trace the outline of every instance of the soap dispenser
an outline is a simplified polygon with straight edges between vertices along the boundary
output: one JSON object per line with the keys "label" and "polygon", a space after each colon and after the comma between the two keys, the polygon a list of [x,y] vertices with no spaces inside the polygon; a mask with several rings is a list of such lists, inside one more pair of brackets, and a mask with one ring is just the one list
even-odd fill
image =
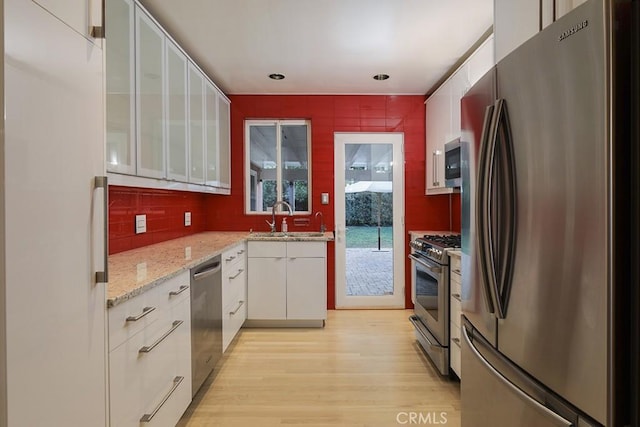
{"label": "soap dispenser", "polygon": [[282,228],[281,229],[283,233],[287,233],[288,231],[288,226],[286,220],[286,218],[283,218],[282,224]]}

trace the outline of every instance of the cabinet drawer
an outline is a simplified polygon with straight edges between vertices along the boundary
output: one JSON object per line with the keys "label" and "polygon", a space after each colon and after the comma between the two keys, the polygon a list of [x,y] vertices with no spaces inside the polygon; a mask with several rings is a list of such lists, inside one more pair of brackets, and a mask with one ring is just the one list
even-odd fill
{"label": "cabinet drawer", "polygon": [[453,273],[457,273],[459,276],[461,273],[461,258],[457,256],[451,256],[450,259],[450,270],[452,274],[451,274],[453,277]]}
{"label": "cabinet drawer", "polygon": [[452,342],[450,346],[450,366],[454,372],[458,375],[459,378],[462,378],[461,373],[461,348],[456,342]]}
{"label": "cabinet drawer", "polygon": [[224,269],[225,267],[234,265],[236,263],[244,263],[246,258],[246,247],[244,243],[237,245],[227,251],[223,252],[222,257],[222,268]]}
{"label": "cabinet drawer", "polygon": [[302,258],[306,257],[313,258],[326,258],[326,242],[287,242],[287,256],[290,258],[295,258],[297,257]]}
{"label": "cabinet drawer", "polygon": [[452,275],[450,282],[451,287],[450,291],[452,295],[457,295],[459,298],[461,294],[461,280],[460,282],[459,278],[455,278],[453,276],[455,275]]}
{"label": "cabinet drawer", "polygon": [[222,286],[223,286],[222,293],[222,303],[223,307],[235,304],[240,300],[246,301],[246,283],[247,277],[246,268],[237,268],[228,273],[223,277]]}
{"label": "cabinet drawer", "polygon": [[[190,322],[189,301],[185,300],[161,313],[158,319],[109,354],[110,380],[111,424],[119,426],[140,426],[140,420],[145,413],[151,413],[168,393],[167,385],[171,383],[175,377],[184,377],[172,394],[172,399],[179,398],[183,405],[180,411],[174,415],[176,422],[189,404],[191,396],[190,333]],[[186,403],[183,394],[180,388],[186,390]],[[145,346],[147,351],[140,352]],[[179,325],[173,322],[182,321]],[[168,408],[175,404],[171,403]]]}
{"label": "cabinet drawer", "polygon": [[159,296],[159,308],[164,309],[178,304],[185,300],[189,299],[190,295],[190,276],[189,271],[185,271],[161,284],[158,288],[157,292]]}
{"label": "cabinet drawer", "polygon": [[143,426],[158,427],[163,426],[173,426],[177,425],[182,415],[191,402],[191,383],[187,381],[188,376],[180,375],[168,376],[165,379],[165,385],[157,392],[152,401],[143,409],[144,413],[139,418],[153,416],[148,422],[136,424],[136,427]]}
{"label": "cabinet drawer", "polygon": [[244,323],[247,317],[247,308],[246,299],[239,299],[226,306],[223,312],[223,351],[225,351]]}
{"label": "cabinet drawer", "polygon": [[459,326],[461,325],[461,301],[456,298],[452,296],[450,299],[450,319],[451,323],[453,323]]}
{"label": "cabinet drawer", "polygon": [[109,328],[109,349],[112,350],[159,318],[161,312],[188,299],[190,294],[189,281],[189,272],[185,271],[159,285],[108,310]]}
{"label": "cabinet drawer", "polygon": [[252,241],[248,241],[248,257],[253,258],[283,258],[287,256],[287,242],[274,242]]}
{"label": "cabinet drawer", "polygon": [[451,321],[450,324],[450,335],[451,347],[455,344],[459,346],[461,345],[461,327],[458,323]]}
{"label": "cabinet drawer", "polygon": [[154,288],[116,306],[108,310],[109,336],[109,350],[114,349],[158,319],[160,311],[159,306],[160,298],[158,289]]}

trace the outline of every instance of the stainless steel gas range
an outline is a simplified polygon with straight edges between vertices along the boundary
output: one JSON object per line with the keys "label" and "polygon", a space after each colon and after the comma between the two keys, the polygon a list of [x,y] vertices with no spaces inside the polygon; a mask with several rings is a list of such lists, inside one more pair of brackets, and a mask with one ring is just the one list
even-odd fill
{"label": "stainless steel gas range", "polygon": [[412,297],[415,315],[410,317],[416,331],[416,338],[442,375],[449,375],[449,295],[450,291],[449,276],[449,261],[448,250],[460,247],[460,234],[428,234],[410,241],[412,252],[409,256],[412,262]]}

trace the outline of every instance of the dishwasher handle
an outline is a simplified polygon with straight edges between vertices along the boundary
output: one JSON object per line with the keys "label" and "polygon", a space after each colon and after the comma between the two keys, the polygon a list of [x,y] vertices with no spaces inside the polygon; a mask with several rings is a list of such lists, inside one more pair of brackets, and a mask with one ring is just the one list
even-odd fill
{"label": "dishwasher handle", "polygon": [[205,267],[204,269],[193,274],[193,279],[196,281],[201,280],[217,273],[221,270],[221,264],[220,262],[216,262],[212,264]]}

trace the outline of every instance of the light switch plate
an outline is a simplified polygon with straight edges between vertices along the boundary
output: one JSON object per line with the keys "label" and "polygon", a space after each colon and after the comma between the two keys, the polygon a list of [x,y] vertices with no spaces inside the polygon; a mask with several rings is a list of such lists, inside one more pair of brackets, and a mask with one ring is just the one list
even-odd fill
{"label": "light switch plate", "polygon": [[184,225],[187,226],[191,226],[191,212],[185,212],[184,215]]}
{"label": "light switch plate", "polygon": [[147,231],[146,226],[146,215],[136,215],[135,218],[135,233],[138,234],[144,233]]}
{"label": "light switch plate", "polygon": [[321,204],[325,205],[329,204],[329,193],[321,193]]}

